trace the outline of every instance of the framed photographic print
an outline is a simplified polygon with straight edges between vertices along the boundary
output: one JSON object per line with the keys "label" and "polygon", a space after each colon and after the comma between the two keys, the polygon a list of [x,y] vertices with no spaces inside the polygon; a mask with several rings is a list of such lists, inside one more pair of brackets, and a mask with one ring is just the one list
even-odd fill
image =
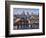
{"label": "framed photographic print", "polygon": [[6,10],[5,8],[6,14],[5,12],[6,20],[6,29],[5,27],[6,31],[6,37],[11,37],[24,36],[28,36],[41,35],[45,35],[45,6],[44,8],[45,4],[44,3],[40,3],[39,1],[39,3],[35,2],[26,2],[12,1],[6,1],[5,3],[6,5],[5,6]]}

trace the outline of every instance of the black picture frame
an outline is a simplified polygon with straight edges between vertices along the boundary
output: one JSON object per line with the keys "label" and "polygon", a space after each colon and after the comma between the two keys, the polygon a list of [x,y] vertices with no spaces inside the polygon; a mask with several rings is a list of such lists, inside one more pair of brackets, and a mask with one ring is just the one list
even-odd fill
{"label": "black picture frame", "polygon": [[[45,3],[35,2],[26,2],[14,1],[5,1],[5,25],[6,23],[5,28],[5,34],[6,32],[5,36],[8,37],[19,37],[22,36],[20,37],[25,36],[34,36],[41,35],[45,35]],[[10,29],[9,24],[10,24],[9,20],[10,16],[9,18],[10,14],[9,10],[10,11],[9,7],[10,9],[9,5],[11,4],[15,4],[16,3],[27,4],[31,5],[29,4],[38,5],[42,5],[42,9],[43,7],[42,11],[43,15],[42,14],[43,19],[42,17],[43,23],[42,21],[43,25],[42,23],[43,26],[42,31],[43,29],[43,33],[39,33],[29,34],[31,33],[27,34],[23,34],[15,35],[17,34],[11,35],[9,35],[10,31],[9,33],[9,27]]]}

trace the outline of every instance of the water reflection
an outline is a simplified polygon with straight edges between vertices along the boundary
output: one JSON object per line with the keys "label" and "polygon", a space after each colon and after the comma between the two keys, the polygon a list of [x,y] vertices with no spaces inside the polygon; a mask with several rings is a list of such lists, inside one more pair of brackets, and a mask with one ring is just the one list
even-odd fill
{"label": "water reflection", "polygon": [[39,29],[39,24],[38,23],[33,25],[27,24],[22,24],[16,25],[15,24],[14,29],[18,30],[21,29],[19,30],[24,29]]}

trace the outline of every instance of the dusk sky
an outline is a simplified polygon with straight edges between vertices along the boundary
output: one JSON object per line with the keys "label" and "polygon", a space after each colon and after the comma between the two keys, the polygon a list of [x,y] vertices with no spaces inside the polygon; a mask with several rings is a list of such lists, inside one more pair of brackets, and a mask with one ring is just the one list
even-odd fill
{"label": "dusk sky", "polygon": [[35,9],[29,8],[14,8],[13,11],[13,15],[18,14],[22,14],[24,10],[25,14],[27,14],[28,11],[30,15],[33,11],[34,14],[38,14],[39,13],[39,9]]}

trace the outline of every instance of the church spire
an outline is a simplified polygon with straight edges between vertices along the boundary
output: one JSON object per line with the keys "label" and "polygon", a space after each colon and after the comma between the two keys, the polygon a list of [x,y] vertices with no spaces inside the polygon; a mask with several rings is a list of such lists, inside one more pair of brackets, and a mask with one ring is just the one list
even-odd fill
{"label": "church spire", "polygon": [[23,10],[22,15],[25,15],[25,12]]}
{"label": "church spire", "polygon": [[27,12],[27,15],[29,15],[29,12]]}

